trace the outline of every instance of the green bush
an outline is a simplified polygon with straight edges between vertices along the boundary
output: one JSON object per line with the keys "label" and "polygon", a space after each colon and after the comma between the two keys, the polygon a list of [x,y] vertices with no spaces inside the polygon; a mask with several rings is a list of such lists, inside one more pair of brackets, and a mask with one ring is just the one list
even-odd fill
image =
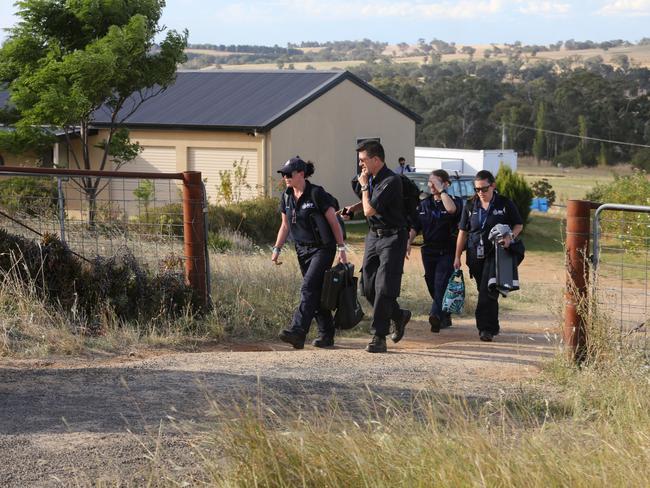
{"label": "green bush", "polygon": [[576,147],[575,148],[565,151],[557,155],[553,160],[553,164],[559,167],[581,167],[586,166],[590,167],[598,165],[598,160],[600,153],[593,148],[589,147],[584,148]]}
{"label": "green bush", "polygon": [[648,172],[650,171],[650,148],[642,148],[634,154],[630,163],[635,167],[641,170]]}
{"label": "green bush", "polygon": [[[615,203],[650,206],[650,183],[646,171],[638,170],[631,175],[623,176],[616,176],[613,182],[605,184],[599,184],[585,196],[587,200],[603,203]],[[628,213],[609,211],[607,218],[602,224],[603,232],[618,236],[626,249],[633,249],[646,247],[645,241],[650,237],[650,215],[642,213]]]}
{"label": "green bush", "polygon": [[226,228],[237,231],[248,237],[256,243],[269,243],[275,239],[280,223],[280,218],[278,208],[279,203],[277,198],[265,197],[259,197],[254,199],[244,201],[224,206],[210,205],[208,215],[208,227],[210,232],[220,233],[221,228]]}
{"label": "green bush", "polygon": [[[226,205],[209,205],[207,217],[209,234],[219,235],[223,237],[224,229],[241,233],[256,243],[262,244],[274,241],[280,224],[280,218],[278,208],[279,203],[277,198],[263,197],[252,199]],[[182,208],[181,204],[171,204],[161,207],[150,208],[147,215],[140,215],[137,219],[141,222],[153,223],[157,224],[159,232],[167,234],[182,235],[183,223]]]}
{"label": "green bush", "polygon": [[499,193],[513,201],[517,207],[519,211],[524,223],[528,222],[529,215],[531,211],[531,205],[533,196],[533,192],[523,177],[517,173],[513,173],[511,168],[502,164],[496,176],[496,186]]}
{"label": "green bush", "polygon": [[32,216],[37,216],[46,215],[55,212],[57,207],[58,195],[56,180],[52,178],[42,177],[13,177],[0,181],[0,207],[11,212],[20,212]]}
{"label": "green bush", "polygon": [[556,196],[555,192],[552,188],[552,186],[546,178],[543,178],[532,183],[531,188],[535,197],[542,198],[546,198],[550,207],[556,200]]}

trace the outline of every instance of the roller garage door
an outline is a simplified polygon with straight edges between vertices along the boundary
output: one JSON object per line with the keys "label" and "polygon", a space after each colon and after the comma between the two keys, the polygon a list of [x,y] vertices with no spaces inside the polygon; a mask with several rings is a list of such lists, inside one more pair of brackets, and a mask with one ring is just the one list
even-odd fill
{"label": "roller garage door", "polygon": [[242,161],[246,171],[246,185],[234,190],[235,194],[239,193],[242,200],[252,198],[260,194],[258,186],[258,154],[256,149],[236,149],[198,148],[189,148],[188,159],[188,170],[193,171],[198,171],[202,173],[202,177],[206,183],[206,190],[210,204],[219,203],[223,200],[220,196],[220,171],[231,171],[231,179],[234,184],[233,165]]}
{"label": "roller garage door", "polygon": [[[176,173],[176,148],[161,146],[145,146],[140,154],[132,161],[121,167],[119,171],[155,173]],[[144,180],[132,179],[114,179],[111,183],[111,199],[127,210],[128,215],[133,215],[144,210],[133,192]],[[154,191],[150,201],[150,206],[161,206],[173,202],[181,201],[180,193],[182,184],[179,180],[152,180]]]}

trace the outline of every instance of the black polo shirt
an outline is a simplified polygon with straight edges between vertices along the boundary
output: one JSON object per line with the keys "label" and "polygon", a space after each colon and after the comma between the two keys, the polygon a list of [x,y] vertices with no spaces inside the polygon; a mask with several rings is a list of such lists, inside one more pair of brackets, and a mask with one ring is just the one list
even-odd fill
{"label": "black polo shirt", "polygon": [[455,246],[457,232],[457,226],[462,210],[462,199],[453,196],[452,198],[456,207],[456,212],[452,214],[449,213],[441,200],[435,200],[432,196],[420,202],[418,206],[418,218],[414,224],[414,228],[418,233],[422,233],[425,245],[434,249],[441,250],[453,250]]}
{"label": "black polo shirt", "polygon": [[401,177],[397,175],[385,165],[384,165],[377,175],[370,178],[369,182],[370,192],[370,205],[378,212],[373,216],[368,218],[368,222],[371,229],[399,229],[407,227],[407,222],[405,217]]}
{"label": "black polo shirt", "polygon": [[287,215],[290,227],[291,238],[298,244],[313,245],[321,245],[318,237],[314,232],[314,228],[312,223],[311,214],[316,213],[325,213],[329,207],[335,207],[328,194],[322,187],[316,185],[312,185],[307,179],[304,191],[300,198],[296,201],[293,188],[287,188],[283,198],[280,203],[280,211]]}
{"label": "black polo shirt", "polygon": [[468,248],[475,248],[480,242],[482,236],[484,246],[489,250],[489,242],[488,237],[491,230],[496,224],[505,224],[509,225],[511,229],[516,225],[523,225],[523,221],[515,204],[507,198],[495,192],[487,210],[482,209],[479,198],[469,200],[465,203],[459,225],[459,229],[469,232],[468,243]]}

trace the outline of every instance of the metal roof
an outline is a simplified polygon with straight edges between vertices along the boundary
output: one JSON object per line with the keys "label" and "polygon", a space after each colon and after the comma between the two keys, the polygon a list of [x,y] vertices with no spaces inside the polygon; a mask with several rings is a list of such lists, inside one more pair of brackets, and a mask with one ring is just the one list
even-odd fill
{"label": "metal roof", "polygon": [[[143,102],[133,114],[126,119],[125,125],[132,127],[158,127],[194,129],[256,130],[266,131],[278,124],[341,82],[349,80],[417,122],[422,121],[419,116],[348,71],[308,71],[286,70],[260,71],[238,71],[219,70],[207,72],[178,72],[175,83],[159,94]],[[99,127],[109,124],[109,111],[101,109],[96,112],[94,124]],[[125,106],[124,112],[134,106],[138,98],[134,96]],[[0,91],[0,107],[2,104],[3,91]]]}

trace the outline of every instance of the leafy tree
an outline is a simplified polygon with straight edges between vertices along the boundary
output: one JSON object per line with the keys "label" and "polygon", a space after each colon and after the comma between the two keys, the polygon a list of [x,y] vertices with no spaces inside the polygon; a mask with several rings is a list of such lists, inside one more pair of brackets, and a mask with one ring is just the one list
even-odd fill
{"label": "leafy tree", "polygon": [[496,187],[498,192],[502,195],[512,200],[517,207],[524,223],[528,222],[528,218],[531,211],[531,205],[533,196],[533,192],[529,185],[525,181],[524,177],[517,173],[513,173],[512,169],[505,165],[501,165],[496,176]]}
{"label": "leafy tree", "polygon": [[[170,30],[159,45],[154,45],[154,37],[163,31],[158,25],[165,0],[22,0],[17,3],[19,22],[8,30],[8,38],[0,50],[0,83],[8,83],[12,101],[20,117],[16,124],[17,133],[26,135],[36,127],[52,126],[63,130],[66,144],[71,147],[73,134],[79,133],[81,148],[79,152],[69,151],[77,168],[104,170],[111,160],[117,168],[136,156],[140,147],[131,143],[122,123],[147,100],[161,92],[175,80],[176,64],[185,60],[184,49],[187,43],[187,31],[180,34]],[[94,222],[97,195],[106,187],[101,177],[84,177],[79,184],[89,202],[89,222]],[[110,122],[103,139],[99,143],[91,141],[90,133],[96,114],[100,109],[108,113]],[[98,161],[92,161],[91,150],[94,145],[102,150]]]}
{"label": "leafy tree", "polygon": [[550,207],[555,201],[556,199],[556,194],[552,187],[547,178],[543,178],[532,183],[531,188],[534,196],[537,197],[546,198]]}
{"label": "leafy tree", "polygon": [[545,156],[544,148],[545,146],[545,135],[544,131],[545,113],[545,104],[541,101],[538,106],[535,125],[536,131],[533,147],[533,153],[535,157],[538,162],[542,160]]}

